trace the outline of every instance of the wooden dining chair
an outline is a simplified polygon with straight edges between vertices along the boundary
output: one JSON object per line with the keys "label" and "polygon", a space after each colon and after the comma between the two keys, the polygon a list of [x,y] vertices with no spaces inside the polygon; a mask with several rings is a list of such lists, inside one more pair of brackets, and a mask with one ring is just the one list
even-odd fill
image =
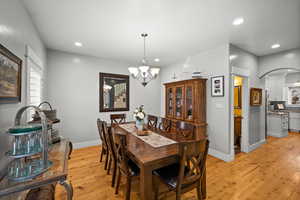
{"label": "wooden dining chair", "polygon": [[133,179],[135,179],[139,178],[139,171],[140,173],[138,166],[132,161],[128,158],[127,147],[126,139],[126,135],[122,134],[115,133],[114,135],[116,140],[117,145],[118,143],[117,150],[117,168],[118,166],[117,175],[117,182],[115,190],[115,194],[118,194],[119,187],[120,185],[121,177],[123,174],[126,178],[126,191],[125,198],[126,200],[130,200],[131,187],[131,183]]}
{"label": "wooden dining chair", "polygon": [[111,121],[111,125],[116,124],[121,124],[126,122],[126,114],[124,113],[122,114],[111,114],[110,117]]}
{"label": "wooden dining chair", "polygon": [[195,139],[195,131],[196,129],[195,125],[182,121],[177,121],[176,124],[176,131],[179,136],[183,136],[184,138],[191,139]]}
{"label": "wooden dining chair", "polygon": [[97,124],[98,130],[102,145],[100,156],[100,162],[102,162],[103,156],[103,155],[106,156],[105,161],[105,165],[104,169],[106,170],[107,168],[109,155],[107,142],[105,137],[104,137],[102,121],[99,119],[97,119]]}
{"label": "wooden dining chair", "polygon": [[104,121],[102,121],[103,133],[105,140],[106,138],[107,144],[107,145],[109,153],[109,161],[108,165],[107,174],[109,174],[111,169],[111,165],[113,165],[112,182],[111,186],[114,187],[115,183],[115,180],[117,168],[117,164],[116,149],[114,144],[114,140],[112,134],[112,130],[111,126],[110,128],[107,127],[107,123]]}
{"label": "wooden dining chair", "polygon": [[154,177],[154,181],[155,199],[158,199],[159,193],[159,183],[163,183],[167,186],[168,190],[167,192],[174,191],[176,192],[176,200],[181,200],[181,194],[190,191],[195,188],[197,189],[198,200],[203,200],[202,187],[202,183],[204,176],[206,168],[206,161],[208,150],[209,145],[209,141],[205,139],[205,140],[189,142],[181,143],[179,145],[179,150],[180,162],[157,170],[153,171]]}
{"label": "wooden dining chair", "polygon": [[153,115],[148,115],[147,118],[148,116],[148,121],[147,125],[148,129],[152,130],[156,130],[157,128],[158,117],[157,117]]}
{"label": "wooden dining chair", "polygon": [[167,133],[171,131],[171,129],[172,121],[168,119],[164,118],[161,118],[161,121],[159,125],[159,130],[165,133]]}

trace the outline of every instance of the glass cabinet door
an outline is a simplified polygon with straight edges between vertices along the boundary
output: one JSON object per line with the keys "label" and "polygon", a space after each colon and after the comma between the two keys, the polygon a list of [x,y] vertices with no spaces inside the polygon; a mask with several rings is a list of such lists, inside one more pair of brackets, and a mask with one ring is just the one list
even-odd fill
{"label": "glass cabinet door", "polygon": [[173,88],[167,88],[167,114],[166,112],[167,116],[172,117],[173,117],[174,110],[173,106],[174,106],[173,98],[174,100],[173,93]]}
{"label": "glass cabinet door", "polygon": [[176,118],[181,119],[183,118],[183,113],[184,97],[184,88],[183,86],[181,87],[176,87],[175,90],[175,105],[176,103],[175,116]]}
{"label": "glass cabinet door", "polygon": [[185,115],[185,119],[187,120],[191,120],[192,122],[194,113],[193,108],[193,85],[186,85],[185,92],[186,107],[185,110],[186,110]]}

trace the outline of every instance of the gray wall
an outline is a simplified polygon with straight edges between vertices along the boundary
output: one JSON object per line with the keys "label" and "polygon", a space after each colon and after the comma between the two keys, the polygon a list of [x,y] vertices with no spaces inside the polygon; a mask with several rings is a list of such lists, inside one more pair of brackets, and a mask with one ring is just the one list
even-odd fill
{"label": "gray wall", "polygon": [[259,75],[261,75],[271,70],[279,68],[293,68],[300,69],[300,48],[296,49],[285,51],[275,54],[259,57],[258,61],[259,69]]}
{"label": "gray wall", "polygon": [[[249,70],[250,74],[249,80],[250,82],[250,89],[251,87],[260,88],[264,88],[264,82],[259,79],[258,76],[258,58],[254,55],[243,50],[233,45],[230,45],[230,55],[236,55],[235,59],[230,60],[230,66],[233,67],[243,68]],[[263,106],[257,107],[251,107],[250,105],[249,116],[249,144],[252,145],[263,140],[264,140],[265,128],[264,130],[265,125],[264,110],[264,104]],[[263,98],[264,100],[264,95]]]}
{"label": "gray wall", "polygon": [[[29,16],[21,3],[17,0],[7,0],[5,1],[0,1],[0,43],[3,45],[16,55],[23,60],[22,73],[22,102],[14,104],[0,104],[0,126],[1,130],[5,129],[13,124],[14,117],[17,111],[20,107],[25,105],[26,101],[26,69],[24,56],[25,54],[25,45],[30,45],[31,47],[42,60],[46,64],[46,52],[43,44]],[[0,168],[2,169],[6,162],[4,157],[4,153],[7,148],[7,141],[8,139],[5,134],[1,133],[0,136]]]}
{"label": "gray wall", "polygon": [[[58,117],[62,119],[61,128],[61,134],[66,137],[70,138],[72,142],[74,142],[76,147],[82,147],[99,143],[99,137],[96,125],[96,119],[99,118],[109,121],[110,112],[99,113],[99,72],[122,74],[129,74],[128,70],[129,64],[101,59],[93,57],[79,55],[50,50],[48,52],[48,92],[49,100],[58,111]],[[139,105],[144,104],[146,113],[153,114],[160,114],[160,90],[161,84],[159,76],[157,80],[151,81],[145,88],[136,80],[130,78],[130,111],[127,112],[128,120],[132,119],[132,111]]]}
{"label": "gray wall", "polygon": [[[229,48],[227,44],[225,44],[190,57],[185,60],[177,63],[166,67],[162,69],[161,76],[162,85],[164,83],[182,80],[187,79],[191,79],[191,73],[194,71],[201,71],[208,75],[213,76],[225,76],[225,97],[211,97],[211,87],[210,79],[208,79],[207,84],[207,115],[208,131],[208,135],[210,142],[210,150],[215,150],[223,154],[230,155],[230,139],[229,135],[230,131],[229,116],[229,64],[228,60],[229,52]],[[161,102],[162,108],[161,113],[164,117],[165,113],[165,89],[163,86],[161,89],[162,96],[161,98]],[[175,80],[171,78],[175,73],[178,78]]]}

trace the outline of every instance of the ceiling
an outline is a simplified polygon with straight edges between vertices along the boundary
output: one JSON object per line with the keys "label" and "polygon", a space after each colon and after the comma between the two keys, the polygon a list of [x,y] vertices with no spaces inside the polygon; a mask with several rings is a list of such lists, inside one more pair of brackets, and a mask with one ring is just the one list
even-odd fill
{"label": "ceiling", "polygon": [[[146,32],[150,34],[147,40],[147,54],[151,64],[162,66],[167,65],[223,43],[229,42],[258,56],[265,55],[289,49],[300,47],[300,0],[168,0],[39,0],[22,0],[31,16],[42,38],[48,48],[128,62],[134,64],[141,60],[143,53],[143,42],[139,33]],[[244,24],[234,27],[231,22],[237,17],[244,17]],[[270,46],[275,43],[280,43],[281,47],[277,49],[271,49]],[[78,41],[84,45],[78,48],[73,44]],[[160,58],[160,63],[154,63],[153,58]]]}

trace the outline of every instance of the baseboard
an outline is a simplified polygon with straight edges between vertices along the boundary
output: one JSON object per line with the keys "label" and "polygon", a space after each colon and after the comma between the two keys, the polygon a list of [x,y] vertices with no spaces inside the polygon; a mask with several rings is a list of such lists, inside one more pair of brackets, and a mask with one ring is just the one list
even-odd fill
{"label": "baseboard", "polygon": [[73,143],[73,147],[74,149],[78,149],[87,147],[99,145],[101,144],[99,138],[98,140],[84,141],[86,142]]}
{"label": "baseboard", "polygon": [[285,133],[281,132],[268,131],[267,134],[269,136],[280,138],[288,136],[288,132]]}
{"label": "baseboard", "polygon": [[249,152],[250,152],[256,149],[263,144],[266,143],[266,140],[264,139],[254,144],[250,145],[249,146],[249,150],[248,148]]}
{"label": "baseboard", "polygon": [[208,154],[212,156],[220,159],[226,162],[230,162],[234,160],[234,156],[230,155],[231,154],[226,154],[217,150],[210,148],[209,149]]}

